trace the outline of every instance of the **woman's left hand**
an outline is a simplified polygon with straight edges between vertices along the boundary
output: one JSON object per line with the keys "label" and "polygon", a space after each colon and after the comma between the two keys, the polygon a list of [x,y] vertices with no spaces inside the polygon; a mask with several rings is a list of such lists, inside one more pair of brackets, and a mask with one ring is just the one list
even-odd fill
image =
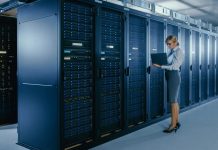
{"label": "woman's left hand", "polygon": [[154,66],[159,68],[162,67],[158,64],[151,64]]}

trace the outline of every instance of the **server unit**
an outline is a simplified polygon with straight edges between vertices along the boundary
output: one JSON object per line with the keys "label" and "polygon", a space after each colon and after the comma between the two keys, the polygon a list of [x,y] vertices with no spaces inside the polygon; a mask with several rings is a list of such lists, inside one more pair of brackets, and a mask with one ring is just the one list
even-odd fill
{"label": "server unit", "polygon": [[190,64],[190,30],[185,28],[181,28],[180,43],[180,47],[184,52],[184,61],[181,67],[181,80],[180,93],[179,100],[181,109],[182,108],[184,108],[188,106],[190,101],[190,97],[189,90],[190,92],[189,88],[190,80],[190,72],[189,68]]}
{"label": "server unit", "polygon": [[201,63],[200,67],[201,71],[201,100],[206,100],[208,97],[208,43],[209,45],[208,41],[208,37],[209,38],[207,34],[206,33],[202,33],[204,34],[201,34]]}
{"label": "server unit", "polygon": [[97,65],[97,70],[99,74],[99,78],[97,80],[99,87],[97,90],[98,95],[97,96],[100,108],[100,120],[99,124],[100,128],[100,134],[106,133],[117,130],[121,129],[121,120],[123,116],[121,116],[122,109],[123,93],[123,37],[123,33],[122,14],[118,12],[108,9],[102,7],[100,14],[101,38],[101,49],[99,49],[97,57],[98,62]]}
{"label": "server unit", "polygon": [[199,97],[200,99],[199,94],[200,94],[199,91],[199,41],[200,43],[199,33],[198,31],[192,30],[192,37],[191,35],[192,41],[192,48],[191,53],[192,63],[190,67],[192,74],[191,91],[191,96],[192,94],[191,98],[192,104],[200,102],[199,101]]}
{"label": "server unit", "polygon": [[[164,71],[161,69],[155,67],[151,67],[150,70],[150,113],[151,118],[153,118],[153,119],[161,116],[165,113],[164,110],[164,101],[165,97],[164,92]],[[155,20],[150,20],[150,40],[149,38],[150,44],[150,53],[159,53],[164,52],[164,47],[165,27],[163,22]]]}
{"label": "server unit", "polygon": [[146,48],[147,24],[147,20],[144,18],[132,15],[130,15],[129,18],[129,51],[128,55],[129,66],[126,71],[127,75],[129,75],[129,88],[128,86],[129,91],[127,92],[128,96],[128,110],[127,114],[128,118],[128,125],[130,126],[136,124],[142,123],[143,122],[147,119],[146,116],[146,62],[147,61],[146,56]]}
{"label": "server unit", "polygon": [[[178,26],[173,25],[171,24],[167,24],[167,32],[166,37],[170,35],[173,35],[177,37],[177,40],[179,35],[179,30]],[[167,103],[168,101],[167,108],[167,112],[170,113],[171,111],[171,104],[168,100]],[[167,100],[168,98],[168,89],[167,91]],[[167,50],[165,51],[168,51],[168,47]]]}
{"label": "server unit", "polygon": [[[61,62],[63,69],[63,75],[62,79],[63,83],[63,95],[62,99],[64,102],[64,138],[66,144],[75,142],[80,142],[81,140],[88,139],[93,137],[93,123],[94,99],[94,89],[95,91],[94,83],[95,79],[94,64],[94,30],[95,32],[94,23],[94,15],[93,8],[88,5],[80,5],[76,3],[66,2],[64,3],[63,30],[63,39],[62,58],[63,62]],[[111,66],[106,64],[108,62],[102,62],[102,79],[107,78],[107,70]],[[106,102],[102,100],[101,108],[103,112],[107,111],[105,104]],[[108,88],[108,95],[112,92],[114,86],[109,84]],[[105,87],[102,87],[101,95],[108,96],[105,92]],[[108,108],[112,109],[115,104],[108,102]],[[102,46],[102,50],[107,54],[106,47]],[[116,74],[116,72],[111,69],[111,75]],[[102,40],[110,38],[110,34],[109,37],[105,36]],[[106,81],[102,81],[107,87],[108,84]],[[104,115],[101,120],[103,120],[107,114]],[[112,122],[107,125],[111,126]],[[101,126],[106,126],[105,124]]]}
{"label": "server unit", "polygon": [[215,94],[215,37],[211,35],[210,37],[209,35],[209,62],[208,66],[209,72],[209,97],[213,97]]}
{"label": "server unit", "polygon": [[7,17],[0,16],[0,125],[3,124],[16,123],[17,121],[17,68],[17,26],[16,19]]}
{"label": "server unit", "polygon": [[179,31],[178,26],[173,25],[171,24],[167,24],[167,36],[172,35],[176,36],[178,38],[179,35]]}
{"label": "server unit", "polygon": [[216,66],[215,64],[216,72],[216,95],[218,95],[218,57],[217,59],[218,51],[218,37],[216,37],[216,56],[215,54],[216,60],[215,59],[216,62]]}

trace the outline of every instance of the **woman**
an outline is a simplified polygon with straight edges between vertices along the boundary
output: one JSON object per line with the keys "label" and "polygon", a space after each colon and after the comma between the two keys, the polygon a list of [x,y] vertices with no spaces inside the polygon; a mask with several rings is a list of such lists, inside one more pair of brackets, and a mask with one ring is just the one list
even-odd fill
{"label": "woman", "polygon": [[163,69],[165,69],[165,73],[167,84],[167,90],[168,100],[171,104],[171,123],[169,127],[167,129],[163,130],[163,132],[168,133],[175,131],[175,133],[180,126],[179,119],[179,105],[177,99],[178,101],[179,90],[181,81],[180,70],[180,66],[182,65],[184,58],[184,54],[183,50],[179,48],[179,44],[177,40],[176,36],[171,35],[166,38],[165,42],[170,50],[168,52],[168,65],[164,65],[160,66],[159,64],[154,64],[152,65]]}

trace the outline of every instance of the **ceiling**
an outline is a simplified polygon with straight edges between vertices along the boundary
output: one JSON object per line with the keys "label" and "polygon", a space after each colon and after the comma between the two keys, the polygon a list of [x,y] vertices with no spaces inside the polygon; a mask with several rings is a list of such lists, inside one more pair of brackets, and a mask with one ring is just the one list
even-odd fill
{"label": "ceiling", "polygon": [[[146,1],[154,2],[160,5],[176,11],[190,16],[195,18],[204,20],[214,24],[216,26],[218,26],[218,0],[148,0]],[[13,10],[5,13],[8,15],[16,16],[16,10]],[[8,0],[0,0],[0,4],[6,2],[10,0]]]}
{"label": "ceiling", "polygon": [[0,3],[3,3],[8,1],[10,0],[0,0]]}
{"label": "ceiling", "polygon": [[154,2],[160,5],[168,8],[172,10],[174,10],[183,14],[185,14],[198,19],[203,19],[201,20],[207,21],[215,25],[216,26],[218,26],[218,0],[148,0],[146,1]]}
{"label": "ceiling", "polygon": [[[12,16],[16,16],[17,11],[15,10],[17,9],[13,9],[13,10],[8,11],[3,14],[5,15]],[[10,1],[11,0],[0,0],[0,4]]]}

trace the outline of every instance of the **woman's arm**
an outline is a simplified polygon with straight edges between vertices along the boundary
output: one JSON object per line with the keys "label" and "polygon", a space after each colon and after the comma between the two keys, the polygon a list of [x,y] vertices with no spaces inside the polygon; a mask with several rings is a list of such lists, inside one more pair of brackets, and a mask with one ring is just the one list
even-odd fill
{"label": "woman's arm", "polygon": [[173,58],[172,63],[171,65],[163,65],[162,64],[161,69],[174,70],[179,70],[179,68],[182,64],[184,59],[184,54],[183,50],[179,49],[179,50],[175,52],[177,53],[175,53]]}

